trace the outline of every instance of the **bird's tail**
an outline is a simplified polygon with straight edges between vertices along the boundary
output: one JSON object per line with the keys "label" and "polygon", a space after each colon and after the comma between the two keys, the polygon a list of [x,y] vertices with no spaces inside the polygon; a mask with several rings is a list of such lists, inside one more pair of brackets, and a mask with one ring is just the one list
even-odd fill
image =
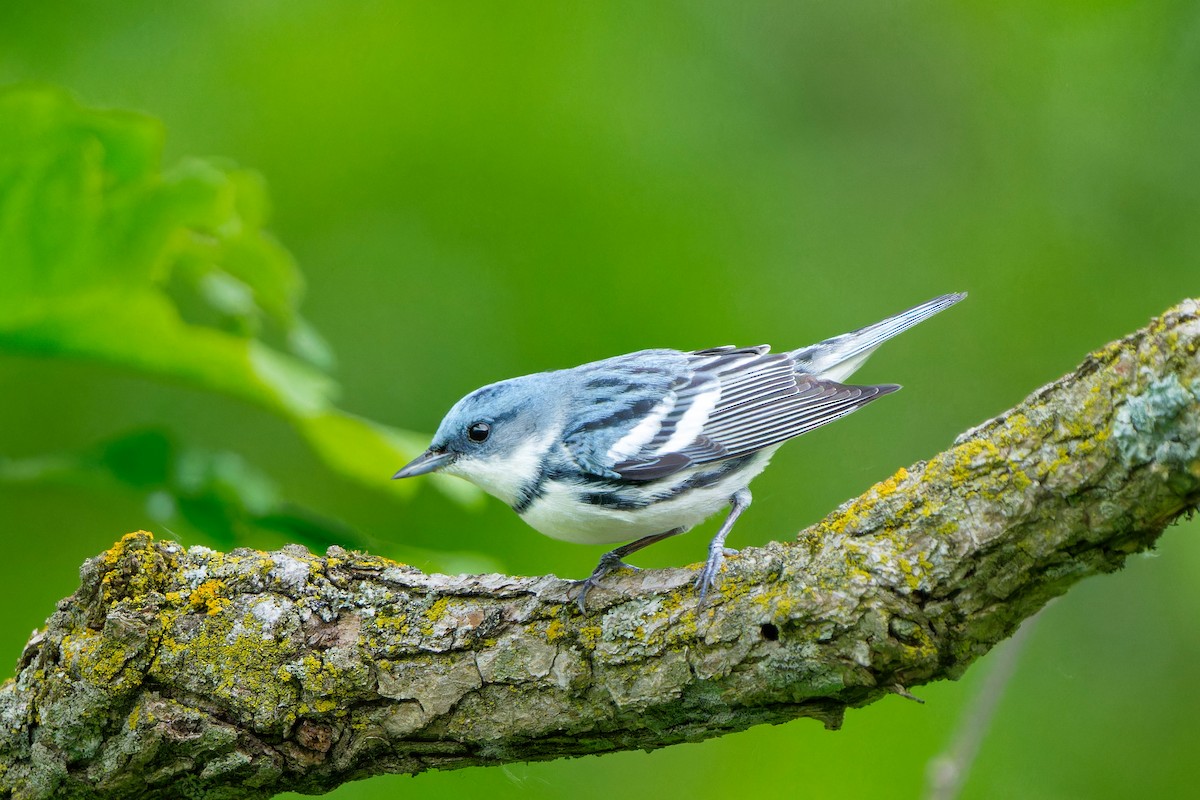
{"label": "bird's tail", "polygon": [[830,380],[841,382],[858,369],[873,351],[885,341],[914,326],[965,298],[967,293],[955,293],[940,296],[875,324],[821,342],[795,351],[791,354],[799,370]]}

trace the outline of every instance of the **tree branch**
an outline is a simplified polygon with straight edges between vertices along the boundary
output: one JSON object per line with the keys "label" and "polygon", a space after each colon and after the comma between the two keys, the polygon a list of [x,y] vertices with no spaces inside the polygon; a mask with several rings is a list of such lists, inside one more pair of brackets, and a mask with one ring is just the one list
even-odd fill
{"label": "tree branch", "polygon": [[283,790],[317,792],[369,775],[658,747],[808,715],[836,729],[845,710],[933,680],[956,677],[1045,603],[1085,576],[1118,569],[1128,555],[1150,547],[1166,525],[1200,500],[1200,303],[1188,300],[1137,333],[1090,355],[1075,372],[1036,392],[1017,408],[966,433],[947,452],[898,472],[788,542],[747,549],[729,560],[718,591],[698,614],[691,568],[623,573],[589,596],[589,614],[577,612],[568,583],[554,578],[425,575],[407,566],[333,546],[322,559],[295,545],[273,553],[239,550],[224,554],[131,534],[81,568],[81,585],[25,647],[16,677],[0,690],[0,791],[20,798],[264,797]]}

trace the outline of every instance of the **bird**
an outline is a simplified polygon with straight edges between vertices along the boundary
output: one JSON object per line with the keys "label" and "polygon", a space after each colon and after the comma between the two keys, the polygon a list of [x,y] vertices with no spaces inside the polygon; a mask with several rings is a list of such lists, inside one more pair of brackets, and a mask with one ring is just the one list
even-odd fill
{"label": "bird", "polygon": [[623,560],[638,550],[691,529],[728,505],[730,511],[709,544],[706,559],[695,580],[701,608],[718,579],[727,551],[724,544],[736,520],[751,504],[750,482],[762,472],[778,448],[786,441],[845,416],[901,387],[895,384],[853,385],[843,383],[880,344],[964,299],[965,293],[944,294],[872,325],[795,350],[773,353],[768,345],[749,347],[724,346],[698,350],[648,349],[570,368],[527,375],[486,385],[461,398],[442,419],[428,449],[394,474],[395,480],[436,472],[462,477],[510,506],[531,527],[550,538],[584,544],[624,544],[604,554],[589,577],[578,582],[577,606],[585,614],[587,594],[614,570],[634,567]]}

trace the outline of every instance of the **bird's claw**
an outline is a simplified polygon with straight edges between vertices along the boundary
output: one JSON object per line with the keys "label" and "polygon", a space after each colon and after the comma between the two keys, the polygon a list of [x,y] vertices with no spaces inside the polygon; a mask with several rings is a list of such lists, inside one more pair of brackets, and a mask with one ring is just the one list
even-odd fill
{"label": "bird's claw", "polygon": [[586,598],[591,589],[599,584],[595,576],[589,576],[589,578],[572,582],[572,588],[578,588],[578,593],[575,599],[575,602],[581,614],[587,614],[586,602]]}
{"label": "bird's claw", "polygon": [[638,567],[626,563],[615,553],[610,552],[604,555],[591,575],[585,579],[572,582],[573,587],[578,587],[579,592],[575,600],[581,614],[587,614],[586,598],[591,589],[599,585],[599,581],[610,573],[619,569],[627,569],[633,571],[641,571]]}

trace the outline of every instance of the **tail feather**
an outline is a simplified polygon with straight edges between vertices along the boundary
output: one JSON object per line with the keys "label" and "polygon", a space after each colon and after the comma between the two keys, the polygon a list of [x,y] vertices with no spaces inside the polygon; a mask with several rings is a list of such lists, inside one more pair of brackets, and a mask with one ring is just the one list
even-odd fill
{"label": "tail feather", "polygon": [[882,321],[792,352],[792,357],[796,362],[799,370],[831,380],[842,382],[861,366],[869,356],[880,344],[964,299],[966,293],[955,293],[940,296]]}

